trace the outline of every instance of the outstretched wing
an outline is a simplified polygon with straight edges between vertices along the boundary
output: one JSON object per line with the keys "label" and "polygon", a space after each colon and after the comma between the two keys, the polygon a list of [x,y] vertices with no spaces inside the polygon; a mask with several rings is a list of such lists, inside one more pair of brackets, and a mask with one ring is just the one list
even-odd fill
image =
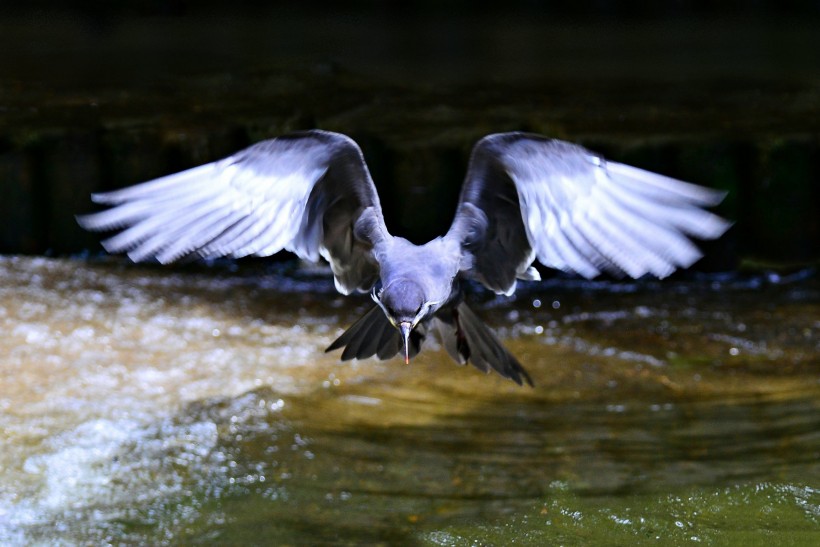
{"label": "outstretched wing", "polygon": [[728,222],[702,208],[721,202],[723,193],[618,163],[606,162],[580,146],[527,133],[505,133],[486,136],[474,148],[455,219],[447,235],[461,241],[465,259],[464,271],[498,293],[512,294],[517,278],[530,279],[538,277],[531,265],[535,258],[547,266],[592,278],[604,272],[636,278],[648,273],[663,278],[679,267],[688,267],[702,256],[688,236],[706,239],[719,237],[729,226]]}
{"label": "outstretched wing", "polygon": [[371,253],[372,247],[381,239],[389,236],[384,225],[378,196],[360,149],[352,139],[340,134],[314,130],[288,135],[256,144],[225,159],[127,188],[91,196],[94,201],[113,208],[77,217],[79,224],[87,230],[122,230],[102,243],[108,252],[125,252],[135,261],[154,259],[165,264],[190,255],[208,258],[223,257],[268,256],[285,249],[314,262],[322,255],[331,263],[338,291],[346,294],[356,290],[368,290],[378,278],[378,266]]}

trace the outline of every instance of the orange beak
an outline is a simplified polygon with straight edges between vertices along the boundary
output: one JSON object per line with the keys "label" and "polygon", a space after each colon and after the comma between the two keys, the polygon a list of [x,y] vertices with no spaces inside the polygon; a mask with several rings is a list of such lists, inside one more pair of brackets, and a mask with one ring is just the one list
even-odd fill
{"label": "orange beak", "polygon": [[412,324],[409,322],[400,322],[400,329],[402,336],[404,344],[405,352],[405,363],[409,364],[410,359],[409,354],[409,340],[410,334],[412,330]]}

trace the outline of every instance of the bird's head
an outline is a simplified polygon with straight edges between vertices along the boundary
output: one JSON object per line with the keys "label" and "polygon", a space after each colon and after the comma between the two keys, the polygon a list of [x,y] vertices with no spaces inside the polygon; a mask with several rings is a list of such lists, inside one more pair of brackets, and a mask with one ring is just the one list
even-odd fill
{"label": "bird's head", "polygon": [[373,291],[372,296],[374,300],[382,309],[393,326],[400,330],[403,339],[405,350],[405,362],[409,364],[409,346],[410,334],[422,320],[430,316],[437,311],[440,303],[429,300],[421,284],[411,279],[403,278],[394,280],[380,289]]}

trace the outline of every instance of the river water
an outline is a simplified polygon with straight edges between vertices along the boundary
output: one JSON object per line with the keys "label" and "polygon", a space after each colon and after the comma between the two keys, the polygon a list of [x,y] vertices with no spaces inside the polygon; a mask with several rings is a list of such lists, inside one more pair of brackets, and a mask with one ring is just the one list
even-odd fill
{"label": "river water", "polygon": [[475,294],[475,307],[527,367],[537,386],[524,389],[507,380],[453,364],[442,350],[430,346],[408,366],[400,360],[344,362],[322,350],[370,304],[368,299],[337,296],[325,272],[300,269],[298,265],[224,264],[170,268],[132,265],[117,259],[0,258],[0,544],[278,544],[370,542],[439,545],[690,543],[762,545],[820,544],[820,283],[813,271],[681,278],[668,282],[593,283],[561,278],[523,286],[514,299]]}

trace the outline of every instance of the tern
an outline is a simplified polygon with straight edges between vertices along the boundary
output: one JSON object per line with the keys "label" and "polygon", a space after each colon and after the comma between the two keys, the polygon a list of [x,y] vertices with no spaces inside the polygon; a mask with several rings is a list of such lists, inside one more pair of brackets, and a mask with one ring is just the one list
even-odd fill
{"label": "tern", "polygon": [[706,209],[718,204],[726,194],[616,162],[609,162],[580,146],[534,134],[519,132],[491,134],[479,140],[473,149],[452,224],[447,233],[420,246],[387,232],[377,191],[359,146],[348,135],[309,129],[257,143],[225,159],[122,189],[92,195],[93,201],[110,208],[76,217],[83,229],[119,232],[102,242],[107,252],[125,252],[133,260],[169,263],[185,257],[223,257],[270,256],[284,249],[308,261],[328,260],[339,293],[370,292],[375,305],[328,347],[327,351],[343,348],[341,359],[391,358],[402,352],[406,363],[419,352],[426,337],[434,332],[456,362],[495,372],[520,384],[534,385],[530,375],[464,301],[463,282],[472,279],[498,294],[512,295],[518,280],[540,280],[533,263],[591,278],[603,273],[634,278],[650,275],[662,278],[697,261],[702,254],[690,238],[715,239],[726,231],[730,223]]}

